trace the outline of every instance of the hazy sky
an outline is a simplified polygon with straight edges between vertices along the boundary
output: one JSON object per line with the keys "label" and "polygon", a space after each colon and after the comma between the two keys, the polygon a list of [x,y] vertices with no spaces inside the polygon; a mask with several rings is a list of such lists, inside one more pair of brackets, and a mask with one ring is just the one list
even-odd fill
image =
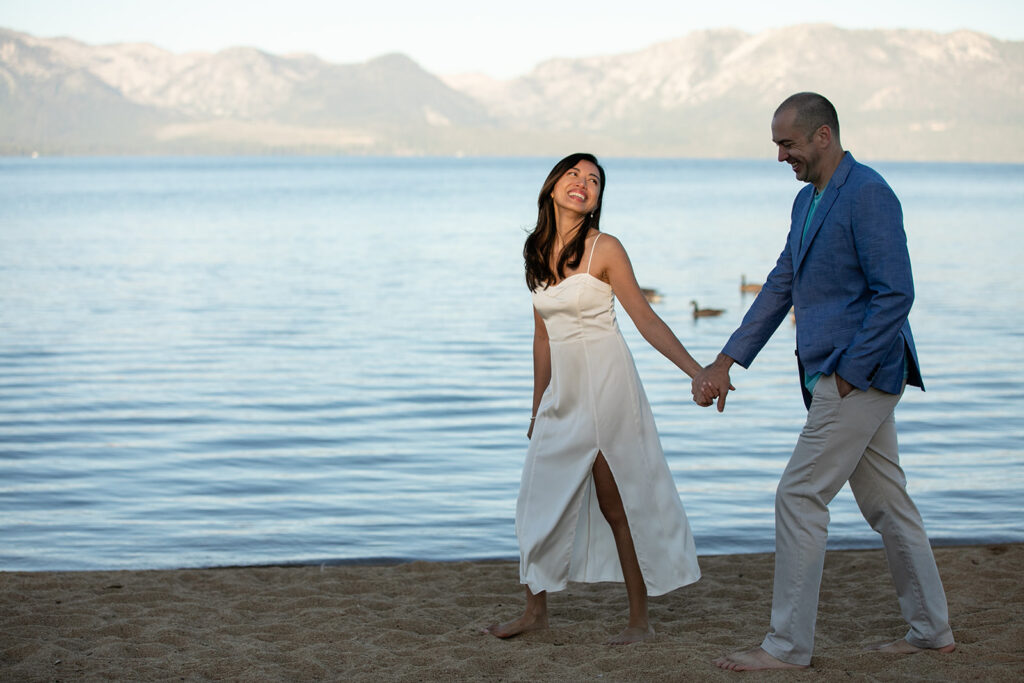
{"label": "hazy sky", "polygon": [[254,46],[273,53],[309,52],[333,62],[360,62],[390,52],[402,52],[435,74],[481,72],[501,79],[523,74],[546,58],[587,56],[632,51],[700,29],[736,27],[752,33],[801,23],[824,22],[847,28],[910,28],[947,32],[965,28],[987,33],[1005,40],[1024,40],[1024,3],[1020,0],[857,0],[841,2],[789,3],[782,8],[767,0],[704,0],[692,3],[667,0],[506,0],[499,2],[471,0],[295,0],[271,2],[253,0],[0,0],[0,26],[44,37],[69,36],[88,43],[147,42],[175,52],[214,51],[233,46]]}

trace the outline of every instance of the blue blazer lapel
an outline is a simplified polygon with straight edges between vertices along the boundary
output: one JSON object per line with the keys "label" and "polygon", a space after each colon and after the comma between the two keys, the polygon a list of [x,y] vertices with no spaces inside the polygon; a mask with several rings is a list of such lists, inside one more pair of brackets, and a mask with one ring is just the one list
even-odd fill
{"label": "blue blazer lapel", "polygon": [[801,233],[814,192],[813,186],[809,186],[806,196],[798,208],[797,214],[800,224],[792,231],[794,235],[791,247],[793,251],[794,273],[798,270],[814,238],[820,230],[831,208],[839,197],[840,191],[848,176],[853,164],[853,156],[846,152],[842,161],[833,174],[819,202],[805,237]]}
{"label": "blue blazer lapel", "polygon": [[[830,182],[819,202],[806,235],[802,239],[802,243],[799,247],[794,264],[794,271],[799,268],[812,242],[824,223],[829,211],[838,197],[838,189]],[[802,214],[806,219],[806,211]]]}
{"label": "blue blazer lapel", "polygon": [[813,196],[813,186],[807,185],[798,193],[793,214],[793,220],[790,231],[790,242],[789,247],[791,251],[795,272],[798,266],[803,250],[801,243],[802,237],[802,231]]}

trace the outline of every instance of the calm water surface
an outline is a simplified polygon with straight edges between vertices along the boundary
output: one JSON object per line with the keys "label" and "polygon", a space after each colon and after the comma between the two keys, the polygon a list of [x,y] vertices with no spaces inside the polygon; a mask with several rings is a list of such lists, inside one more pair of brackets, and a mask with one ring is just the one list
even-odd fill
{"label": "calm water surface", "polygon": [[[0,159],[0,570],[152,568],[387,558],[447,560],[517,556],[512,522],[530,408],[532,319],[519,256],[525,231],[535,217],[536,192],[554,159]],[[937,543],[1024,541],[1024,324],[1020,229],[1024,220],[1024,166],[877,164],[903,202],[918,292],[912,318],[928,392],[909,391],[897,411],[904,467],[932,538]],[[782,247],[797,184],[787,166],[766,162],[609,159],[603,227],[625,243],[641,282],[665,296],[656,309],[702,362],[712,359],[751,302],[737,291],[740,278],[763,279]],[[619,315],[659,424],[665,450],[702,554],[772,550],[774,489],[804,418],[794,367],[794,330],[785,323],[749,370],[733,373],[737,390],[723,415],[691,404],[687,378],[641,340],[626,315]],[[846,488],[832,507],[832,547],[878,546]],[[728,310],[720,319],[692,320],[689,300]]]}

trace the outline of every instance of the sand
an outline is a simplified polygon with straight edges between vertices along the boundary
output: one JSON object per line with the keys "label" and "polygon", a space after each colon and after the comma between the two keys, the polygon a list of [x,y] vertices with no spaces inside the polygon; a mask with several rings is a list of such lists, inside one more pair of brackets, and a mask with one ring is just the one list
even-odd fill
{"label": "sand", "polygon": [[0,572],[0,680],[35,681],[123,680],[342,681],[675,681],[736,679],[842,681],[948,680],[1024,681],[1024,544],[937,548],[935,553],[948,595],[958,648],[952,655],[927,652],[906,656],[863,653],[865,644],[902,637],[905,632],[881,550],[839,551],[827,555],[812,669],[796,672],[745,674],[715,670],[710,661],[720,654],[759,643],[767,626],[773,562],[770,554],[701,557],[704,576],[698,583],[651,600],[651,616],[658,634],[651,642],[610,648],[602,643],[625,623],[625,592],[620,584],[575,585],[549,598],[552,628],[504,641],[480,632],[488,623],[517,615],[523,601],[513,562],[416,562],[393,565],[294,566],[155,571]]}

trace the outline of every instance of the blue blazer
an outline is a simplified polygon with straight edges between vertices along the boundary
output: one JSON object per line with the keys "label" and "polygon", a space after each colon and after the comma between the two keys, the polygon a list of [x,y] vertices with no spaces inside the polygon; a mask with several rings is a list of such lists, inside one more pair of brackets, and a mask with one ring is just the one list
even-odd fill
{"label": "blue blazer", "polygon": [[908,384],[924,388],[908,317],[915,295],[900,202],[880,174],[858,162],[847,151],[825,189],[803,242],[803,229],[815,188],[809,183],[799,192],[793,204],[788,241],[761,291],[722,351],[741,365],[747,368],[793,306],[797,325],[797,355],[802,373],[838,374],[858,389],[874,388],[897,395],[902,389],[905,366],[909,372]]}

